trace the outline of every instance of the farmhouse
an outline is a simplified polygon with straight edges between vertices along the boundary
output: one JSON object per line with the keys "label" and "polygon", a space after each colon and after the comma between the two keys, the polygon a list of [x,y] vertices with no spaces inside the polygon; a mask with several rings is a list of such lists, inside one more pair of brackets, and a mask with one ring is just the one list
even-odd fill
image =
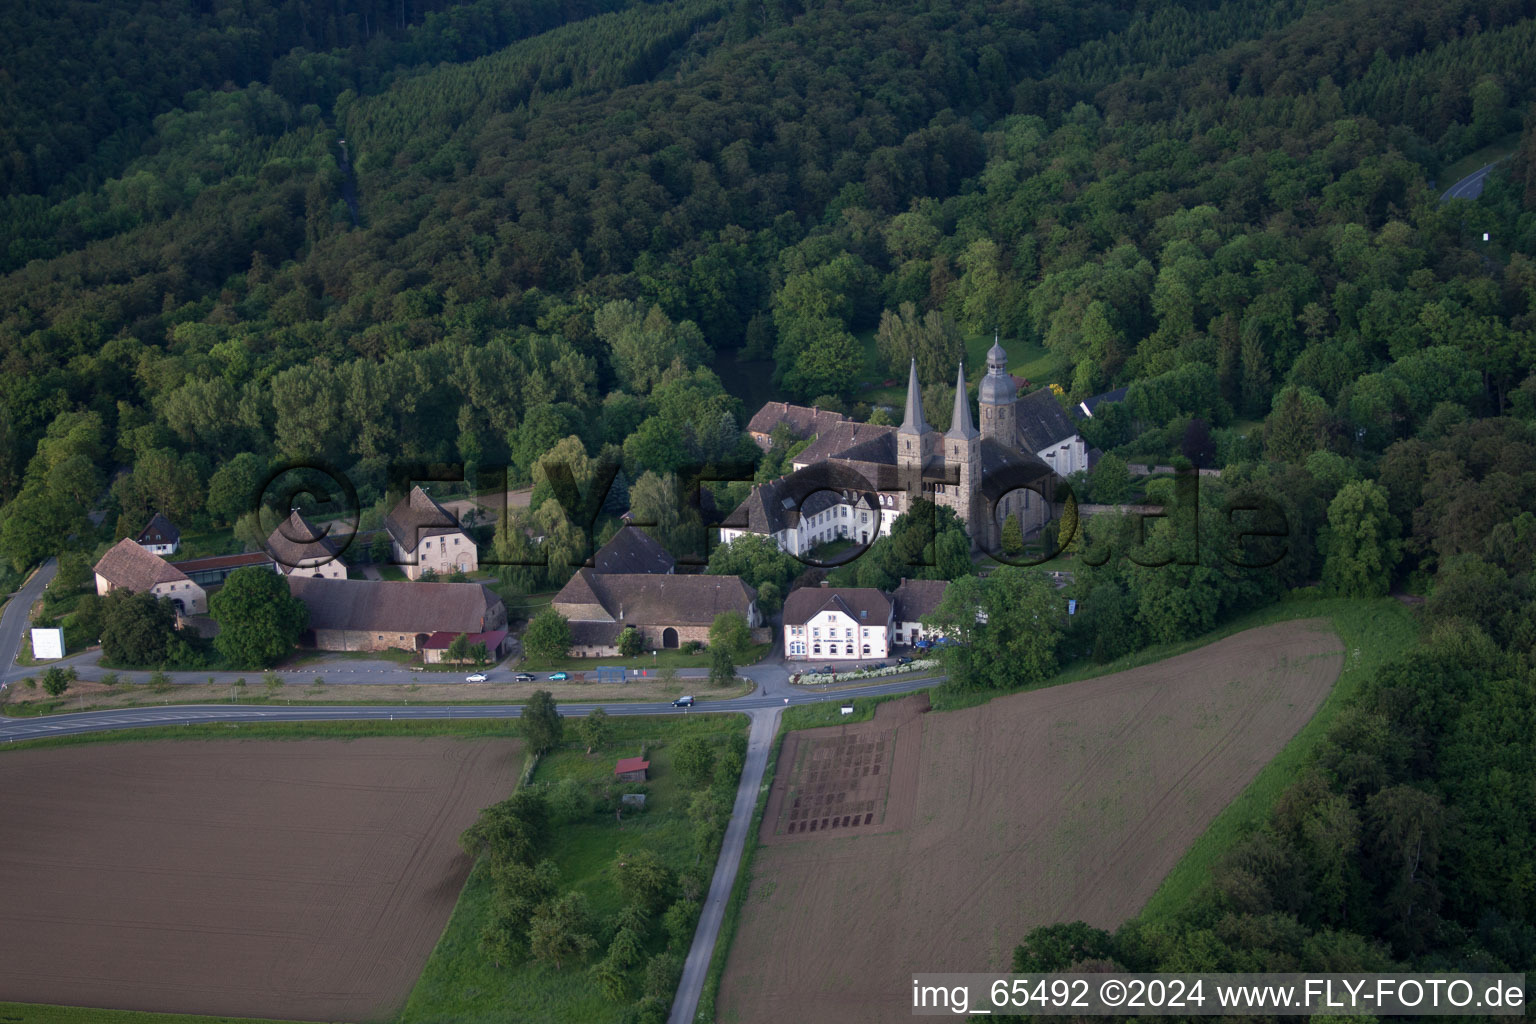
{"label": "farmhouse", "polygon": [[647,781],[648,775],[649,761],[639,757],[619,759],[614,770],[615,777],[621,781]]}
{"label": "farmhouse", "polygon": [[468,573],[479,568],[476,545],[463,530],[455,517],[418,485],[385,516],[385,528],[391,538],[394,560],[411,580],[417,580],[424,571],[430,569],[439,575],[447,575],[456,571]]}
{"label": "farmhouse", "polygon": [[977,549],[998,550],[1003,520],[1016,513],[1027,536],[1039,530],[1053,516],[1057,479],[1089,466],[1085,445],[1053,393],[1046,388],[1019,399],[1013,377],[1006,371],[1007,353],[996,343],[987,356],[988,371],[979,384],[980,428],[974,422],[963,367],[958,370],[951,428],[942,434],[925,421],[915,359],[910,368],[904,418],[900,428],[847,421],[835,423],[794,459],[792,473],[759,486],[721,524],[720,537],[724,544],[747,532],[772,536],[782,549],[798,556],[830,538],[864,543],[886,533],[917,497],[954,510]]}
{"label": "farmhouse", "polygon": [[505,650],[508,630],[503,628],[486,632],[461,634],[448,631],[433,632],[421,646],[424,662],[428,664],[444,663],[449,661],[448,654],[449,647],[459,635],[465,635],[470,648],[483,643],[487,652],[494,661]]}
{"label": "farmhouse", "polygon": [[880,590],[873,588],[830,588],[824,584],[820,587],[804,588],[790,592],[783,609],[784,650],[787,658],[798,660],[812,659],[866,660],[884,658],[889,654],[893,621],[893,602]]}
{"label": "farmhouse", "polygon": [[401,582],[315,578],[296,574],[288,576],[290,592],[310,609],[309,630],[301,642],[322,650],[361,651],[399,649],[413,652],[424,649],[434,634],[447,634],[449,641],[460,633],[487,634],[506,628],[506,610],[500,598],[479,583]]}
{"label": "farmhouse", "polygon": [[102,556],[94,568],[97,593],[101,596],[119,588],[134,593],[149,593],[172,600],[179,616],[204,614],[207,609],[207,595],[203,587],[192,581],[184,572],[142,546],[134,539],[124,538]]}
{"label": "farmhouse", "polygon": [[935,610],[941,602],[949,581],[904,579],[892,594],[894,634],[894,643],[899,644],[912,644],[928,635],[937,635],[934,631],[924,626],[921,620]]}
{"label": "farmhouse", "polygon": [[333,579],[347,579],[347,569],[339,557],[339,547],[326,530],[315,526],[295,508],[288,518],[278,525],[267,538],[266,547],[275,563],[277,570],[285,575],[299,573],[305,576]]}
{"label": "farmhouse", "polygon": [[740,612],[754,630],[762,624],[755,602],[756,592],[736,576],[656,574],[637,573],[605,574],[583,567],[553,599],[552,608],[568,620],[573,638],[572,656],[615,656],[618,634],[626,625],[637,628],[649,649],[674,649],[690,641],[705,642],[715,617],[727,611]]}
{"label": "farmhouse", "polygon": [[626,524],[593,555],[593,567],[596,572],[606,574],[636,573],[657,574],[671,574],[675,567],[675,559],[662,545],[639,527]]}
{"label": "farmhouse", "polygon": [[772,433],[782,425],[799,440],[821,435],[848,420],[845,415],[813,406],[809,407],[779,402],[770,402],[763,406],[748,422],[748,432],[756,444],[765,451],[772,447]]}
{"label": "farmhouse", "polygon": [[176,553],[179,546],[180,530],[162,514],[157,511],[136,539],[137,543],[152,554],[163,556]]}

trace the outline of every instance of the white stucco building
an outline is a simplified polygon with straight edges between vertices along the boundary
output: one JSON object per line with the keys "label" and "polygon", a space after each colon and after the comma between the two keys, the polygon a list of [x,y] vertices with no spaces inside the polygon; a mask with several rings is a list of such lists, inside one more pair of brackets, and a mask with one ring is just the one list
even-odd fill
{"label": "white stucco building", "polygon": [[886,658],[890,652],[893,606],[889,597],[875,588],[832,588],[824,586],[792,591],[785,602],[783,612],[784,652],[789,660],[858,662]]}

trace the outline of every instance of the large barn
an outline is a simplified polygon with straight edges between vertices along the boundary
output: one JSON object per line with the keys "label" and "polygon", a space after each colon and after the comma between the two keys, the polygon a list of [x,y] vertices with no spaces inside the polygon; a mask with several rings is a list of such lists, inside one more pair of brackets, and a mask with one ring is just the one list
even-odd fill
{"label": "large barn", "polygon": [[740,612],[753,629],[762,625],[755,601],[757,592],[736,576],[639,573],[605,574],[583,567],[553,599],[552,608],[568,620],[573,638],[573,656],[615,656],[619,632],[628,625],[640,631],[648,649],[675,649],[690,641],[707,642],[709,629],[718,615],[728,611]]}
{"label": "large barn", "polygon": [[323,650],[358,651],[397,649],[415,652],[423,650],[434,634],[486,634],[506,628],[506,610],[502,600],[482,584],[324,579],[294,575],[288,577],[290,592],[310,609],[309,630],[301,642]]}

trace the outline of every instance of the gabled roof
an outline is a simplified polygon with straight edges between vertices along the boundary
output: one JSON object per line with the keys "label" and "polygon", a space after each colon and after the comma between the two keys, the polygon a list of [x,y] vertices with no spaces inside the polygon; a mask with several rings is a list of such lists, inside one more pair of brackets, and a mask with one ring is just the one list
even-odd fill
{"label": "gabled roof", "polygon": [[[844,421],[818,436],[817,440],[793,458],[793,464],[799,466],[810,465],[843,455],[847,451],[875,438],[895,436],[896,428],[886,425],[860,423],[853,421]],[[894,440],[890,444],[893,461],[895,451]]]}
{"label": "gabled roof", "polygon": [[273,558],[264,551],[258,551],[232,555],[212,556],[169,563],[182,572],[186,573],[254,566],[273,565]]}
{"label": "gabled roof", "polygon": [[334,559],[339,553],[338,546],[325,530],[317,527],[305,518],[300,511],[294,509],[289,518],[280,523],[267,538],[266,548],[283,573],[302,566],[325,563]]}
{"label": "gabled roof", "polygon": [[1074,414],[1081,418],[1091,418],[1099,405],[1107,403],[1115,403],[1124,401],[1128,391],[1128,387],[1121,387],[1113,390],[1089,397],[1080,402],[1074,409]]}
{"label": "gabled roof", "polygon": [[1024,448],[1033,454],[1048,448],[1069,441],[1077,435],[1077,431],[1050,388],[1041,388],[1019,399],[1016,404],[1016,419],[1021,442]]}
{"label": "gabled roof", "polygon": [[926,580],[904,579],[891,595],[894,607],[893,617],[896,622],[910,622],[919,621],[938,607],[948,586],[948,580]]}
{"label": "gabled roof", "polygon": [[[472,646],[478,643],[484,643],[490,652],[495,652],[506,638],[508,632],[505,628],[479,633],[465,633],[467,643]],[[422,645],[422,649],[447,650],[462,632],[439,631],[431,634]]]}
{"label": "gabled roof", "polygon": [[648,770],[650,762],[640,757],[618,759],[613,774],[624,774],[632,772]]}
{"label": "gabled roof", "polygon": [[[772,534],[798,525],[801,517],[829,504],[834,495],[843,495],[856,504],[861,496],[874,491],[898,489],[895,466],[840,460],[818,462],[754,488],[743,503],[727,516],[721,525],[728,528],[746,529],[756,533]],[[863,503],[872,508],[878,508],[878,501],[871,496]]]}
{"label": "gabled roof", "polygon": [[134,539],[124,538],[105,553],[95,566],[95,572],[114,586],[133,592],[146,592],[158,583],[188,581],[186,574],[159,556],[148,551]]}
{"label": "gabled roof", "polygon": [[889,621],[892,611],[892,601],[880,590],[873,588],[846,588],[808,587],[792,591],[784,603],[783,622],[787,625],[802,625],[821,612],[830,608],[840,611],[856,621],[883,626]]}
{"label": "gabled roof", "polygon": [[553,600],[554,606],[599,604],[614,623],[642,625],[711,625],[718,614],[736,610],[746,616],[757,593],[737,576],[714,575],[603,574],[582,567]]}
{"label": "gabled roof", "polygon": [[289,591],[310,609],[309,628],[406,633],[484,633],[501,599],[480,583],[403,582],[364,580],[340,580],[293,575],[288,577]]}
{"label": "gabled roof", "polygon": [[665,574],[671,572],[675,565],[675,560],[660,543],[639,527],[624,525],[593,557],[593,566],[598,573],[644,573]]}
{"label": "gabled roof", "polygon": [[135,540],[138,544],[147,546],[154,545],[175,544],[179,541],[180,531],[175,525],[162,514],[157,511]]}
{"label": "gabled roof", "polygon": [[414,552],[423,538],[462,532],[462,528],[455,517],[418,485],[413,487],[409,495],[398,503],[385,518],[385,527],[392,539],[408,552]]}
{"label": "gabled roof", "polygon": [[829,410],[779,402],[768,402],[749,420],[748,429],[750,433],[770,434],[780,425],[786,426],[798,438],[802,439],[816,435],[832,428],[835,424],[847,420],[846,415]]}

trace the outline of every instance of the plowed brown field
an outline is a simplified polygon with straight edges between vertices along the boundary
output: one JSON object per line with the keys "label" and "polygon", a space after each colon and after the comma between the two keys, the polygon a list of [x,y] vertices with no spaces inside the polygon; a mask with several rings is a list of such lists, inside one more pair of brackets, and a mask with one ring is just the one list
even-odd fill
{"label": "plowed brown field", "polygon": [[373,1020],[393,1014],[406,997],[447,920],[471,865],[456,839],[481,808],[505,797],[516,784],[522,758],[514,740],[390,739],[91,744],[0,755],[0,1000],[128,1009],[318,1020]]}
{"label": "plowed brown field", "polygon": [[[751,885],[719,993],[720,1020],[729,1024],[888,1022],[909,1017],[911,976],[919,972],[1007,970],[1013,947],[1031,927],[1071,919],[1111,928],[1136,912],[1197,836],[1318,709],[1342,667],[1342,644],[1326,622],[1307,620],[1251,630],[1163,662],[1106,677],[1001,698],[968,710],[915,716],[895,708],[865,725],[810,730],[787,737],[753,865]],[[887,734],[888,820],[851,829],[788,830],[785,809],[809,785],[807,749],[845,750],[832,743],[847,731],[857,752]],[[853,795],[863,803],[877,798],[863,790]],[[901,763],[915,749],[917,765]]]}

